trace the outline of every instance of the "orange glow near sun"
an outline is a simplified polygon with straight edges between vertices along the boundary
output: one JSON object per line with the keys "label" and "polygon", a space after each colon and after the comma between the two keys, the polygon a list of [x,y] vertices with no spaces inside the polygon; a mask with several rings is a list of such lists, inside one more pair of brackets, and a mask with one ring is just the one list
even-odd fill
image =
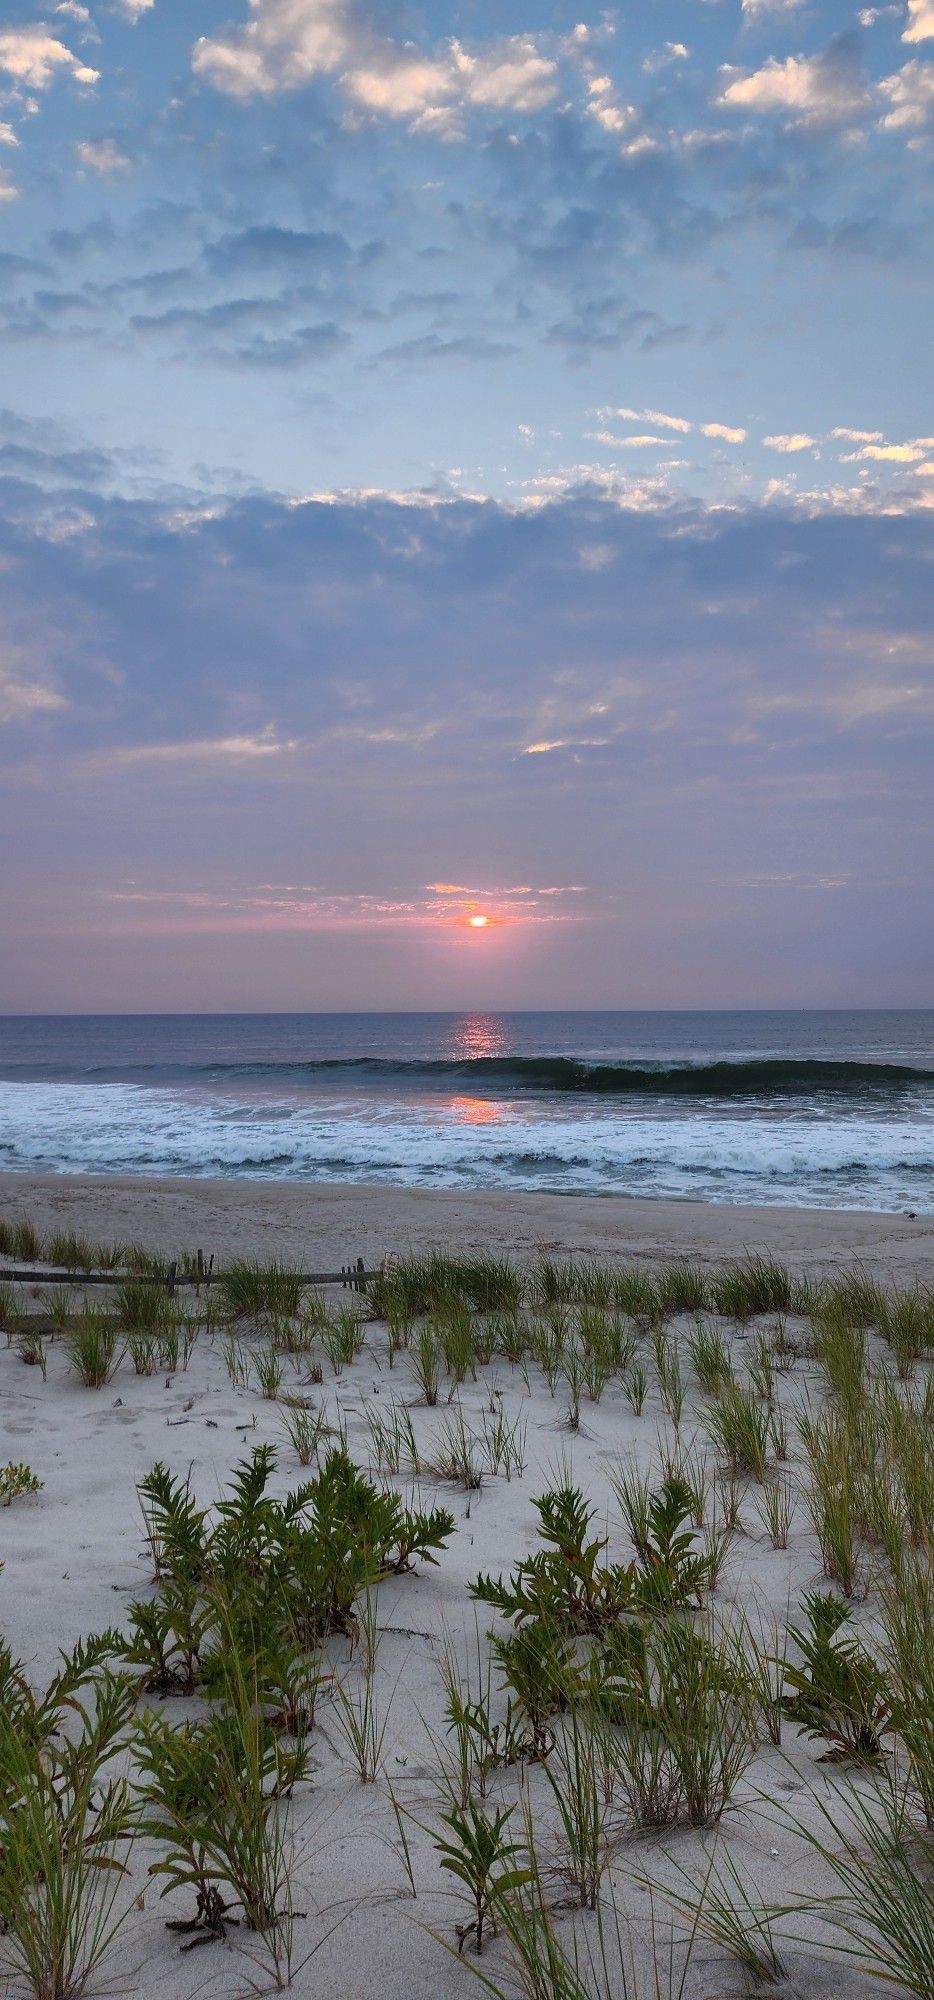
{"label": "orange glow near sun", "polygon": [[489,924],[489,918],[483,914],[477,913],[469,916],[468,921],[469,925],[474,928],[486,928]]}

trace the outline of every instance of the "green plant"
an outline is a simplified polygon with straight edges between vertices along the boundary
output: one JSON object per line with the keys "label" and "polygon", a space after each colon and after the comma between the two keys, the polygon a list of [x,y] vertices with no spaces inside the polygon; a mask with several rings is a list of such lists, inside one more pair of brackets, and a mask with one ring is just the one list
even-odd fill
{"label": "green plant", "polygon": [[731,1798],[755,1748],[755,1695],[731,1634],[721,1632],[709,1618],[692,1625],[671,1618],[615,1626],[604,1636],[600,1660],[600,1703],[614,1727],[613,1752],[616,1773],[636,1825],[654,1828],[686,1817],[694,1826],[716,1823]]}
{"label": "green plant", "polygon": [[498,1808],[488,1814],[470,1798],[461,1806],[453,1806],[440,1815],[448,1835],[434,1838],[442,1869],[453,1875],[466,1889],[473,1909],[469,1922],[456,1927],[459,1953],[469,1938],[479,1956],[482,1952],[485,1932],[496,1933],[496,1910],[503,1897],[519,1888],[527,1878],[527,1870],[517,1864],[523,1850],[521,1844],[507,1839],[507,1829],[516,1807]]}
{"label": "green plant", "polygon": [[41,1369],[43,1380],[47,1380],[47,1348],[41,1333],[34,1329],[22,1333],[17,1341],[17,1351],[24,1365],[37,1366]]}
{"label": "green plant", "polygon": [[916,1363],[934,1342],[934,1313],[931,1296],[915,1291],[895,1291],[884,1300],[879,1320],[880,1331],[891,1349],[900,1377],[907,1380],[912,1374]]}
{"label": "green plant", "polygon": [[641,1415],[648,1387],[648,1379],[646,1371],[642,1363],[634,1360],[624,1373],[623,1386],[635,1416]]}
{"label": "green plant", "polygon": [[688,1342],[689,1356],[700,1386],[705,1394],[715,1397],[732,1381],[733,1377],[730,1353],[722,1337],[699,1320]]}
{"label": "green plant", "polygon": [[233,1909],[240,1908],[247,1930],[261,1940],[278,1988],[289,1983],[293,1925],[288,1802],[295,1783],[304,1775],[308,1754],[303,1738],[287,1747],[263,1709],[262,1688],[255,1669],[256,1650],[232,1626],[223,1632],[224,1672],[217,1705],[204,1719],[174,1727],[156,1712],[141,1718],[137,1755],[141,1773],[141,1831],[166,1850],[149,1870],[169,1890],[188,1890],[196,1896],[193,1916],[169,1926],[188,1935],[183,1949],[225,1935]]}
{"label": "green plant", "polygon": [[493,1407],[483,1413],[481,1423],[490,1472],[494,1475],[503,1474],[508,1482],[513,1476],[520,1477],[525,1469],[526,1459],[527,1424],[518,1413],[512,1420],[505,1414],[500,1396],[494,1396]]}
{"label": "green plant", "polygon": [[601,1784],[598,1748],[601,1718],[581,1705],[573,1704],[555,1741],[552,1756],[544,1767],[562,1838],[560,1870],[573,1892],[574,1901],[583,1909],[596,1910],[601,1881],[611,1859],[612,1843],[609,1834],[610,1808]]}
{"label": "green plant", "polygon": [[454,1298],[437,1317],[435,1325],[437,1339],[445,1369],[455,1386],[461,1385],[468,1373],[476,1380],[477,1353],[473,1325],[468,1305],[461,1298]]}
{"label": "green plant", "polygon": [[860,1468],[853,1431],[840,1411],[830,1405],[813,1421],[806,1415],[799,1416],[798,1428],[809,1455],[811,1476],[807,1500],[814,1530],[819,1542],[826,1576],[839,1584],[846,1596],[852,1596],[857,1589],[861,1540],[860,1499]]}
{"label": "green plant", "polygon": [[894,1773],[881,1774],[869,1790],[848,1781],[832,1785],[830,1802],[815,1793],[811,1798],[823,1828],[813,1829],[795,1811],[796,1828],[837,1882],[837,1892],[818,1906],[832,1928],[832,1949],[842,1951],[882,1984],[906,1990],[918,2000],[934,2000],[934,1899],[931,1892],[934,1850],[930,1834],[912,1825],[909,1793]]}
{"label": "green plant", "polygon": [[528,1725],[528,1736],[521,1746],[521,1754],[540,1761],[547,1757],[554,1741],[552,1723],[579,1690],[579,1676],[573,1642],[560,1629],[542,1616],[522,1624],[506,1637],[492,1639],[492,1652],[505,1684],[515,1698]]}
{"label": "green plant", "polygon": [[116,1369],[120,1358],[117,1329],[113,1323],[101,1313],[85,1304],[68,1339],[69,1356],[72,1368],[86,1387],[100,1389],[108,1383]]}
{"label": "green plant", "polygon": [[323,1440],[327,1433],[326,1412],[319,1406],[311,1410],[303,1401],[293,1401],[282,1397],[280,1404],[283,1425],[287,1438],[301,1465],[307,1467],[318,1457]]}
{"label": "green plant", "polygon": [[17,1303],[15,1287],[9,1282],[0,1278],[0,1325],[6,1333],[8,1346],[12,1343],[13,1336],[20,1324],[21,1317]]}
{"label": "green plant", "polygon": [[708,1418],[707,1427],[709,1438],[721,1451],[730,1470],[737,1474],[751,1474],[759,1483],[764,1479],[769,1456],[770,1426],[768,1409],[762,1406],[752,1392],[732,1381],[722,1386],[712,1405]]}
{"label": "green plant", "polygon": [[565,1628],[571,1632],[598,1631],[630,1605],[633,1583],[629,1569],[605,1566],[600,1560],[607,1545],[606,1537],[589,1536],[596,1511],[587,1504],[579,1488],[566,1485],[532,1501],[539,1516],[539,1535],[546,1546],[516,1565],[508,1582],[481,1575],[471,1587],[471,1595],[521,1623],[526,1618]]}
{"label": "green plant", "polygon": [[785,1663],[785,1678],[792,1692],[784,1697],[784,1712],[813,1738],[825,1738],[831,1748],[824,1754],[830,1758],[879,1758],[885,1735],[892,1727],[890,1697],[882,1671],[856,1638],[841,1636],[852,1617],[852,1609],[826,1593],[807,1592],[802,1601],[807,1627],[790,1626],[789,1635],[801,1653],[801,1665]]}
{"label": "green plant", "polygon": [[339,1726],[356,1764],[361,1783],[374,1783],[383,1764],[383,1751],[392,1698],[381,1713],[376,1690],[377,1657],[379,1640],[375,1599],[371,1591],[363,1597],[358,1619],[360,1650],[360,1677],[355,1685],[349,1685],[350,1675],[334,1680],[333,1689]]}
{"label": "green plant", "polygon": [[80,1643],[70,1655],[62,1655],[62,1667],[43,1697],[35,1695],[5,1648],[0,1648],[0,1960],[34,2000],[79,2000],[107,1956],[133,1904],[121,1896],[126,1851],[136,1826],[129,1784],[112,1769],[124,1750],[136,1700],[131,1680],[113,1671],[110,1663],[120,1644],[116,1634],[106,1633]]}
{"label": "green plant", "polygon": [[257,1383],[264,1399],[273,1401],[277,1398],[282,1381],[282,1369],[278,1354],[272,1347],[255,1352],[253,1356],[253,1367]]}
{"label": "green plant", "polygon": [[431,1408],[437,1404],[440,1385],[441,1357],[435,1330],[430,1324],[421,1324],[418,1329],[416,1337],[408,1351],[408,1358],[420,1390],[423,1401]]}
{"label": "green plant", "polygon": [[230,1320],[257,1319],[268,1316],[280,1321],[286,1317],[296,1318],[301,1313],[304,1288],[300,1275],[274,1260],[265,1264],[257,1260],[237,1260],[219,1277],[217,1282],[222,1311]]}
{"label": "green plant", "polygon": [[154,1374],[159,1361],[159,1343],[155,1336],[150,1334],[132,1333],[127,1338],[127,1348],[137,1377],[150,1377]]}
{"label": "green plant", "polygon": [[480,1441],[468,1426],[462,1409],[458,1406],[455,1411],[448,1413],[443,1417],[431,1448],[422,1461],[425,1470],[437,1478],[463,1485],[466,1491],[476,1491],[482,1485],[483,1471],[480,1456]]}
{"label": "green plant", "polygon": [[223,1358],[232,1387],[244,1388],[248,1386],[250,1377],[250,1363],[249,1356],[244,1350],[243,1343],[232,1335],[225,1340],[223,1348]]}
{"label": "green plant", "polygon": [[794,1311],[796,1293],[788,1271],[772,1259],[764,1256],[753,1256],[740,1263],[727,1264],[714,1273],[709,1283],[710,1297],[714,1312],[742,1324],[759,1315]]}
{"label": "green plant", "polygon": [[785,1550],[788,1546],[788,1537],[795,1509],[795,1491],[787,1478],[777,1477],[763,1482],[758,1495],[760,1515],[775,1550]]}
{"label": "green plant", "polygon": [[40,1235],[34,1224],[27,1218],[21,1218],[12,1224],[10,1230],[8,1255],[25,1263],[38,1263],[42,1256],[42,1243]]}
{"label": "green plant", "polygon": [[42,1490],[43,1483],[24,1462],[12,1462],[0,1467],[0,1506],[10,1506],[13,1500],[26,1495],[31,1496]]}
{"label": "green plant", "polygon": [[73,1272],[83,1271],[88,1272],[94,1270],[97,1260],[96,1247],[72,1231],[64,1232],[55,1232],[47,1239],[44,1248],[46,1262]]}
{"label": "green plant", "polygon": [[149,1278],[130,1277],[124,1280],[115,1288],[115,1313],[123,1328],[128,1332],[160,1336],[174,1313],[174,1303],[166,1285]]}
{"label": "green plant", "polygon": [[[691,1922],[692,1934],[701,1934],[726,1949],[743,1971],[755,1990],[787,1980],[788,1967],[780,1952],[772,1926],[774,1916],[785,1913],[771,1908],[750,1895],[749,1883],[730,1854],[725,1854],[721,1868],[715,1847],[703,1876],[698,1881],[669,1853],[665,1859],[685,1888],[681,1891],[671,1888],[665,1892],[673,1907]],[[646,1880],[644,1885],[650,1889],[654,1886]]]}

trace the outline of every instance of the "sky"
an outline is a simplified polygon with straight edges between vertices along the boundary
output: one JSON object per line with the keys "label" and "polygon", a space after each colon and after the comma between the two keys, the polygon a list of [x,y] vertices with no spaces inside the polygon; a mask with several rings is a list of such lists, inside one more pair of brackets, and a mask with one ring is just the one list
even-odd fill
{"label": "sky", "polygon": [[934,0],[858,8],[837,0],[654,0],[579,14],[555,0],[389,0],[59,0],[45,9],[3,0],[0,40],[0,1012],[466,1007],[929,1006],[933,1004],[934,553]]}

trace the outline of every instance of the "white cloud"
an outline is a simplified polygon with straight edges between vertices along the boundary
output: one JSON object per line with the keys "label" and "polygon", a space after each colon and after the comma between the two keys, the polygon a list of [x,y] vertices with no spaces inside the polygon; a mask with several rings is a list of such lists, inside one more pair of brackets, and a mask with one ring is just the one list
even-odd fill
{"label": "white cloud", "polygon": [[811,435],[803,433],[793,434],[773,434],[764,437],[762,441],[764,446],[783,454],[794,454],[812,448],[817,442]]}
{"label": "white cloud", "polygon": [[19,197],[20,190],[5,168],[0,168],[0,204],[10,203]]}
{"label": "white cloud", "polygon": [[0,665],[0,723],[20,721],[37,712],[64,708],[67,704],[62,696],[50,688],[41,684],[24,680],[6,670]]}
{"label": "white cloud", "polygon": [[908,12],[908,20],[901,39],[907,43],[914,43],[934,38],[934,0],[907,0]]}
{"label": "white cloud", "polygon": [[191,55],[195,72],[229,95],[243,98],[297,88],[317,76],[333,76],[356,110],[405,120],[454,136],[457,110],[470,106],[521,113],[539,110],[558,95],[557,61],[543,54],[529,35],[505,36],[473,52],[456,40],[429,52],[385,35],[366,14],[351,7],[350,0],[250,0],[250,18],[245,24],[215,38],[200,37]]}
{"label": "white cloud", "polygon": [[913,59],[892,75],[880,80],[879,89],[889,108],[882,120],[883,129],[908,129],[920,127],[934,114],[934,63]]}
{"label": "white cloud", "polygon": [[831,437],[851,442],[871,444],[881,442],[884,434],[880,431],[866,431],[843,426],[837,426],[831,432]]}
{"label": "white cloud", "polygon": [[613,448],[624,447],[645,448],[654,446],[658,447],[668,445],[670,441],[659,435],[640,434],[627,436],[616,435],[606,430],[586,434],[591,440]]}
{"label": "white cloud", "polygon": [[645,74],[653,74],[673,63],[681,62],[689,59],[690,51],[684,43],[667,41],[661,49],[650,52],[643,60],[642,69]]}
{"label": "white cloud", "polygon": [[17,147],[20,142],[12,126],[6,122],[0,121],[0,145],[5,145],[11,147]]}
{"label": "white cloud", "polygon": [[801,0],[742,0],[742,14],[755,17],[768,13],[786,13],[801,4]]}
{"label": "white cloud", "polygon": [[611,78],[605,75],[589,77],[587,112],[603,129],[615,134],[621,133],[634,115],[633,106],[621,107],[616,98],[615,87]]}
{"label": "white cloud", "polygon": [[794,122],[820,124],[847,122],[867,107],[869,99],[859,68],[858,55],[848,47],[834,46],[813,57],[793,56],[781,61],[771,56],[761,68],[745,75],[728,67],[720,72],[725,81],[719,102],[733,110],[787,113]]}
{"label": "white cloud", "polygon": [[540,109],[553,100],[557,91],[557,64],[540,54],[530,37],[513,36],[494,44],[479,56],[469,55],[457,41],[452,46],[451,54],[455,70],[469,102],[484,107],[530,112]]}
{"label": "white cloud", "polygon": [[66,71],[78,82],[88,84],[98,81],[99,72],[83,64],[66,45],[41,25],[0,30],[0,70],[13,78],[15,82],[36,89],[44,89],[59,71]]}
{"label": "white cloud", "polygon": [[130,157],[122,151],[113,137],[104,137],[98,140],[78,141],[74,147],[74,152],[81,166],[101,177],[107,177],[127,171],[131,165]]}
{"label": "white cloud", "polygon": [[730,426],[720,423],[703,423],[700,427],[703,436],[712,439],[719,439],[732,443],[743,443],[747,437],[747,431],[744,427]]}
{"label": "white cloud", "polygon": [[53,10],[56,15],[66,15],[85,27],[90,26],[91,22],[90,10],[78,0],[58,0]]}
{"label": "white cloud", "polygon": [[151,10],[154,5],[154,0],[117,0],[122,12],[134,23],[140,19],[143,14]]}
{"label": "white cloud", "polygon": [[120,766],[152,762],[207,762],[230,759],[238,760],[261,758],[294,751],[298,746],[296,739],[280,739],[271,724],[254,735],[245,734],[205,739],[192,739],[170,742],[155,742],[117,746],[106,751],[107,765]]}
{"label": "white cloud", "polygon": [[868,443],[855,453],[845,455],[844,462],[869,461],[889,462],[896,464],[915,464],[924,457],[927,446],[919,441],[893,444],[883,443]]}
{"label": "white cloud", "polygon": [[689,433],[693,428],[693,423],[689,420],[651,409],[638,410],[626,407],[604,407],[595,412],[604,423],[614,421],[646,423],[680,433]]}

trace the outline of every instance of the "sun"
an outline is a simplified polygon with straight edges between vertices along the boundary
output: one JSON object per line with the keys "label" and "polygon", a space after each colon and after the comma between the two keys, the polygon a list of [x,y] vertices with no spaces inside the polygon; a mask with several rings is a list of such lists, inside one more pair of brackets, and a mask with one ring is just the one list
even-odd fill
{"label": "sun", "polygon": [[485,915],[480,913],[470,915],[467,921],[471,927],[478,928],[483,928],[488,927],[490,919]]}

